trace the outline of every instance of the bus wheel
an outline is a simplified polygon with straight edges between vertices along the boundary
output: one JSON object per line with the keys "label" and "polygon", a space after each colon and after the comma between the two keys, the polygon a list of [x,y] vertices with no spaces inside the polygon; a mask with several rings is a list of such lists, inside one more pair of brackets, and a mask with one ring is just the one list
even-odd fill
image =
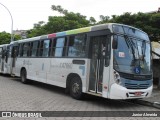
{"label": "bus wheel", "polygon": [[78,99],[76,100],[82,99],[82,83],[80,78],[79,77],[75,77],[73,78],[72,78],[70,86],[70,94],[74,99]]}
{"label": "bus wheel", "polygon": [[21,82],[25,84],[27,83],[27,73],[25,69],[22,69],[21,74]]}

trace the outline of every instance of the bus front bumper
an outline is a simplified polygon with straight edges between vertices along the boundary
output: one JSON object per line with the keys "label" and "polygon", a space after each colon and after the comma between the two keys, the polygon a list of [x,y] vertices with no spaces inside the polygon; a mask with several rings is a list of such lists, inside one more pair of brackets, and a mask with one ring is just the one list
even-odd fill
{"label": "bus front bumper", "polygon": [[112,99],[132,99],[145,98],[150,97],[152,92],[153,86],[150,87],[146,89],[139,89],[135,90],[127,89],[126,88],[119,85],[115,83],[113,84],[112,85],[110,91],[109,98]]}

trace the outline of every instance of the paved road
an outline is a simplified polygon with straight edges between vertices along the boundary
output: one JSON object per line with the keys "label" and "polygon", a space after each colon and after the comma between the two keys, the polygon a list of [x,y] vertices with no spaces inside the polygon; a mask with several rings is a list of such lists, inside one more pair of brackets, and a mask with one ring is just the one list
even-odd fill
{"label": "paved road", "polygon": [[[158,109],[150,107],[134,104],[129,103],[121,101],[108,100],[106,99],[89,96],[87,96],[84,100],[80,101],[71,98],[69,95],[65,94],[64,89],[57,87],[49,85],[36,82],[30,82],[32,83],[26,85],[21,83],[19,78],[14,78],[0,75],[0,111],[158,111]],[[74,119],[79,120],[83,119],[87,120],[94,119],[96,120],[101,119],[108,120],[106,119],[111,119],[115,120],[122,119],[121,117],[112,117],[108,118],[102,117],[98,118],[86,117],[67,118],[61,117],[63,118],[58,117],[60,118],[54,118],[59,120],[66,119]],[[40,118],[40,120],[52,120],[53,118]],[[134,118],[133,117],[129,118],[125,117],[124,119],[129,120],[133,120]],[[149,120],[152,118],[145,117],[144,120]],[[143,118],[136,117],[136,119],[142,120],[141,119]],[[160,118],[155,117],[154,120],[155,120]],[[14,119],[17,120],[17,118]],[[35,120],[35,118],[32,119]]]}

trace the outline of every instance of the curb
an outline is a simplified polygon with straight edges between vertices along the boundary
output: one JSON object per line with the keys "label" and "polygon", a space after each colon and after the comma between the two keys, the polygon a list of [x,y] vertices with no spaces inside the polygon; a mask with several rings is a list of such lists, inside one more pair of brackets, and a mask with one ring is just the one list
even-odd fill
{"label": "curb", "polygon": [[160,103],[158,102],[151,102],[143,100],[137,100],[136,103],[138,104],[147,106],[156,108],[160,109]]}

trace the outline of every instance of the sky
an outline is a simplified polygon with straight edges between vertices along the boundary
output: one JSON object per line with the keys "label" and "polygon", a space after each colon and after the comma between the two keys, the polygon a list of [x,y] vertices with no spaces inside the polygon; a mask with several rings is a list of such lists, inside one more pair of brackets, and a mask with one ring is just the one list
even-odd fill
{"label": "sky", "polygon": [[13,20],[13,29],[16,30],[25,30],[32,29],[34,23],[38,23],[40,21],[48,22],[48,16],[56,16],[60,15],[58,12],[51,10],[51,5],[61,5],[62,7],[63,8],[68,10],[68,11],[81,13],[83,15],[87,16],[88,20],[91,16],[94,17],[98,22],[99,18],[99,15],[109,16],[114,15],[120,15],[124,13],[125,12],[137,13],[138,12],[144,12],[157,11],[160,6],[160,0],[0,0],[0,32],[5,31],[11,33],[11,18],[8,11],[4,8],[1,4],[5,5],[9,10],[12,16]]}

